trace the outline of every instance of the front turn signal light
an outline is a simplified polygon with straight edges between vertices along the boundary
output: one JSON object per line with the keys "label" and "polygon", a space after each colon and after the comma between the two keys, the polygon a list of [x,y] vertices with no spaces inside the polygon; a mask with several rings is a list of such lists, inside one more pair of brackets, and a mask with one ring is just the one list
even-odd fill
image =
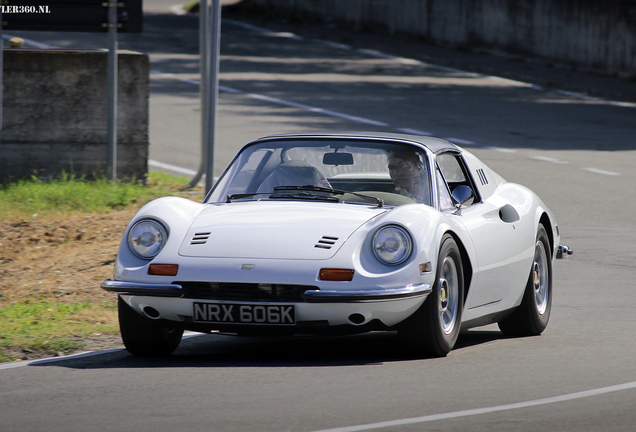
{"label": "front turn signal light", "polygon": [[354,275],[354,270],[350,269],[321,269],[319,273],[319,279],[326,281],[351,281]]}
{"label": "front turn signal light", "polygon": [[174,264],[150,264],[148,270],[148,275],[169,276],[176,276],[178,272],[178,265]]}
{"label": "front turn signal light", "polygon": [[420,272],[423,274],[427,273],[431,273],[433,271],[432,264],[430,261],[429,262],[423,263],[420,264]]}

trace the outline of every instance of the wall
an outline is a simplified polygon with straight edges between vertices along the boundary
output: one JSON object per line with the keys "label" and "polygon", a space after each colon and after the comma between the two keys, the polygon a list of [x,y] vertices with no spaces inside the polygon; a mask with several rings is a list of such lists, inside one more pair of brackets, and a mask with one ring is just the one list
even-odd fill
{"label": "wall", "polygon": [[636,0],[248,0],[253,6],[270,8],[300,18],[309,14],[325,18],[344,21],[358,28],[381,28],[391,33],[404,33],[425,38],[432,42],[455,47],[500,49],[512,54],[537,57],[605,74],[632,77],[636,76]]}
{"label": "wall", "polygon": [[[107,150],[107,53],[102,51],[78,51],[9,49],[4,51],[3,120],[2,141],[0,145],[0,179],[21,178],[35,173],[40,177],[58,176],[63,171],[91,176],[105,171]],[[118,178],[144,179],[147,172],[148,136],[149,64],[147,55],[121,50],[118,54]]]}

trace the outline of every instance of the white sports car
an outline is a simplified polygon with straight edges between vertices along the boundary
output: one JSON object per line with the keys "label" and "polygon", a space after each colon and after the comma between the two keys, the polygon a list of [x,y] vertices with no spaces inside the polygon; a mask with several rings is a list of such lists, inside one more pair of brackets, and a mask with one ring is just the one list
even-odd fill
{"label": "white sports car", "polygon": [[123,343],[135,355],[168,355],[178,347],[184,330],[244,334],[280,334],[355,333],[395,329],[408,348],[425,355],[444,356],[453,348],[461,329],[496,323],[506,335],[539,335],[548,325],[552,300],[552,261],[572,252],[559,244],[560,236],[554,215],[530,189],[506,181],[471,154],[446,140],[427,137],[375,133],[335,134],[318,133],[271,136],[249,143],[239,152],[201,204],[175,196],[157,199],[144,206],[133,217],[123,235],[112,280],[104,281],[101,288],[119,295],[119,320]]}

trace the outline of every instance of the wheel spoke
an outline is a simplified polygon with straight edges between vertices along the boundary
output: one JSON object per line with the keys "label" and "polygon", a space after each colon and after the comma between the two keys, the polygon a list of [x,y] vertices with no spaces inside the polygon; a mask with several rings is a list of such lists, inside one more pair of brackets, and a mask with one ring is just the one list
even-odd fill
{"label": "wheel spoke", "polygon": [[534,294],[535,304],[538,312],[541,314],[545,313],[548,302],[548,285],[549,285],[547,269],[547,254],[543,242],[539,241],[536,244],[533,269],[534,287]]}
{"label": "wheel spoke", "polygon": [[450,334],[453,330],[455,326],[457,318],[458,302],[458,280],[456,264],[452,258],[446,257],[442,265],[439,290],[439,320],[442,331],[446,334]]}

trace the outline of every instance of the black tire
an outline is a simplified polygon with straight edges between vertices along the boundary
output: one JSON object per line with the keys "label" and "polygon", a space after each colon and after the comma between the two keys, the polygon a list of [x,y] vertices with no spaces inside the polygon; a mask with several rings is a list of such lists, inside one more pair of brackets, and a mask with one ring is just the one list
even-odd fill
{"label": "black tire", "polygon": [[538,227],[534,259],[521,304],[513,313],[498,323],[499,328],[506,336],[535,336],[541,334],[547,326],[550,316],[552,300],[552,264],[549,239],[545,229],[541,223]]}
{"label": "black tire", "polygon": [[180,342],[183,334],[183,329],[178,327],[168,325],[166,320],[154,320],[143,316],[136,312],[120,297],[118,299],[118,309],[120,329],[122,340],[126,348],[131,354],[141,356],[166,356],[171,354],[176,349]]}
{"label": "black tire", "polygon": [[442,240],[437,264],[435,281],[432,291],[418,310],[398,326],[398,334],[407,349],[419,355],[442,357],[447,355],[455,345],[460,331],[464,296],[464,282],[461,255],[458,247],[452,236],[446,235]]}

